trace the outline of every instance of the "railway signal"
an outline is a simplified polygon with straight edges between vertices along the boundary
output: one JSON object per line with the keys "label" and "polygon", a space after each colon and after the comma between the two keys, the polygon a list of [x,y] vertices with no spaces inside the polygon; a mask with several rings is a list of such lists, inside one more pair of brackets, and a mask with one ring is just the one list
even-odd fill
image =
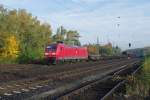
{"label": "railway signal", "polygon": [[131,43],[129,43],[129,49],[131,47]]}

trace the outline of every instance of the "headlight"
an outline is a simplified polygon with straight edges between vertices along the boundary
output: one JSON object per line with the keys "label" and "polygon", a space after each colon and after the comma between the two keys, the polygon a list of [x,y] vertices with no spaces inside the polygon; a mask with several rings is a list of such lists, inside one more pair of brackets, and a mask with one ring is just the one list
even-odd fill
{"label": "headlight", "polygon": [[45,55],[49,55],[49,53],[45,53]]}
{"label": "headlight", "polygon": [[56,55],[56,53],[52,53],[52,55]]}

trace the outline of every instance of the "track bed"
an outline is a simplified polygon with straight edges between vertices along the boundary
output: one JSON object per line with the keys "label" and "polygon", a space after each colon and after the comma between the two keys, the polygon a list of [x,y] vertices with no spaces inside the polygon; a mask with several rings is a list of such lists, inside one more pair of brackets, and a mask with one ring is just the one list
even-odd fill
{"label": "track bed", "polygon": [[[117,69],[122,67],[127,64],[130,64],[134,62],[140,60],[138,59],[119,59],[115,60],[112,60],[100,62],[88,62],[72,64],[58,65],[54,66],[40,65],[9,65],[5,66],[1,65],[0,68],[1,71],[0,72],[0,98],[7,99],[12,99],[16,100],[17,99],[23,99],[31,97],[31,98],[37,95],[40,96],[45,94],[41,94],[41,93],[45,93],[48,91],[54,92],[60,89],[63,90],[62,88],[65,88],[80,82],[82,80],[87,81],[91,79],[93,76],[93,78],[97,76],[95,75],[101,76],[105,73],[110,73],[113,71],[117,70]],[[56,96],[53,97],[57,97],[57,94]],[[62,91],[57,91],[60,92]]]}

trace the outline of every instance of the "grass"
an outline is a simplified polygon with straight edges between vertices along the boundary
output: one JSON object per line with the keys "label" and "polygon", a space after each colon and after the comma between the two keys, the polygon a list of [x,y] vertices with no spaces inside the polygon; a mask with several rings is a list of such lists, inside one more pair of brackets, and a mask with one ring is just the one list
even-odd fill
{"label": "grass", "polygon": [[4,58],[0,57],[0,64],[16,64],[17,62],[16,58],[8,57],[2,57]]}
{"label": "grass", "polygon": [[143,100],[149,97],[150,97],[150,57],[146,57],[144,63],[143,63],[141,71],[138,75],[134,76],[130,76],[126,79],[128,79],[128,82],[126,86],[126,94],[128,97],[140,100]]}

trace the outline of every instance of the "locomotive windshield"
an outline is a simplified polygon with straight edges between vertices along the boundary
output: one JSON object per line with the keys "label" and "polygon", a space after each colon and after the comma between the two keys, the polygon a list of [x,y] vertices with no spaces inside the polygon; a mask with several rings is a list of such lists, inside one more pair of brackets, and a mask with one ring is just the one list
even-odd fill
{"label": "locomotive windshield", "polygon": [[46,51],[56,51],[57,45],[49,45],[48,47],[47,45]]}

